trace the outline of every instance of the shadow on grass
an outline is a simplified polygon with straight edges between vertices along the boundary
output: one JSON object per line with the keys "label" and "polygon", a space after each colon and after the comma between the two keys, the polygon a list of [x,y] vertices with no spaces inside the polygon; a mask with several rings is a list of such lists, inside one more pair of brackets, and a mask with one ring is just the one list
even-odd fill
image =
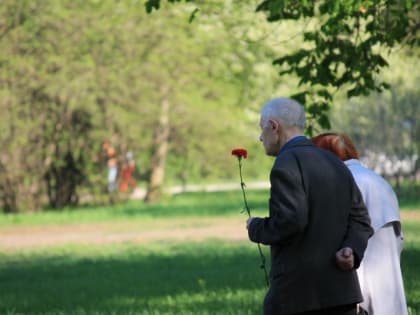
{"label": "shadow on grass", "polygon": [[[131,245],[123,245],[99,252],[89,247],[80,254],[80,249],[74,252],[67,250],[56,253],[33,253],[10,255],[0,255],[0,314],[195,314],[259,314],[265,289],[262,271],[258,268],[259,262],[256,249],[252,244],[231,246],[216,242],[185,245],[162,245],[156,248],[143,248]],[[409,245],[402,253],[402,268],[408,304],[412,314],[420,314],[420,278],[418,272],[418,264],[420,260],[420,249]]]}
{"label": "shadow on grass", "polygon": [[168,252],[130,246],[123,251],[105,255],[82,256],[69,253],[43,256],[42,254],[1,257],[0,270],[0,314],[6,314],[12,310],[18,314],[111,314],[208,314],[220,311],[220,314],[251,314],[258,312],[265,287],[262,271],[258,267],[257,249],[252,246],[241,246],[229,247],[215,244],[168,247]]}

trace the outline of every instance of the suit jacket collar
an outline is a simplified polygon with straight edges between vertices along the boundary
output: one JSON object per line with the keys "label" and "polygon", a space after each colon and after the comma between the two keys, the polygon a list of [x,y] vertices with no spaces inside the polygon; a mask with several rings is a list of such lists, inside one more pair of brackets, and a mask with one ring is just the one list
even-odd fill
{"label": "suit jacket collar", "polygon": [[313,145],[312,141],[311,141],[304,136],[297,136],[291,139],[283,145],[278,154],[279,155],[285,151],[286,151],[291,148],[301,146],[313,146]]}

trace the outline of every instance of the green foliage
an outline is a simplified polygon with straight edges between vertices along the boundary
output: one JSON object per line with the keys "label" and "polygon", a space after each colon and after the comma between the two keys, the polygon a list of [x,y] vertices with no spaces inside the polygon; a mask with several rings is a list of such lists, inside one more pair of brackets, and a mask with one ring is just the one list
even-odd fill
{"label": "green foliage", "polygon": [[[303,30],[302,35],[305,46],[296,48],[293,52],[283,52],[282,56],[274,60],[273,64],[280,67],[280,75],[293,74],[299,78],[299,85],[302,89],[298,93],[300,101],[305,104],[309,112],[309,120],[310,124],[307,133],[312,134],[316,125],[326,128],[330,127],[327,113],[337,89],[345,89],[348,97],[367,95],[372,91],[380,92],[389,87],[388,83],[382,81],[378,75],[387,64],[385,53],[400,45],[418,46],[420,42],[420,37],[418,36],[420,8],[418,1],[381,0],[329,1],[324,0],[316,1],[263,0],[257,6],[257,12],[264,12],[269,22],[280,22],[290,20],[294,21],[298,20],[306,22],[308,27]],[[159,9],[160,0],[147,1],[148,13],[152,8]]]}
{"label": "green foliage", "polygon": [[257,10],[267,12],[267,19],[271,22],[284,20],[309,19],[315,19],[318,24],[312,29],[306,30],[303,34],[303,40],[308,44],[308,48],[300,49],[276,59],[273,63],[282,67],[280,74],[295,74],[300,78],[299,85],[303,86],[305,93],[304,101],[311,115],[322,128],[330,128],[327,112],[336,90],[344,88],[349,98],[356,96],[367,95],[372,91],[380,91],[389,87],[389,84],[379,79],[378,75],[384,67],[388,66],[384,52],[400,44],[419,45],[418,29],[419,22],[420,4],[415,1],[386,1],[380,0],[370,1],[310,1],[266,0],[259,4]]}
{"label": "green foliage", "polygon": [[[145,6],[147,13],[151,13],[153,10],[159,10],[160,6],[160,0],[148,0],[145,2]],[[173,3],[177,2],[181,2],[183,0],[168,0],[168,2]],[[188,0],[185,1],[188,2]]]}
{"label": "green foliage", "polygon": [[181,9],[174,7],[156,16],[145,15],[144,8],[132,1],[50,1],[20,2],[4,0],[0,12],[0,16],[6,23],[0,25],[0,42],[3,48],[0,54],[0,108],[3,113],[0,118],[0,143],[5,150],[0,159],[0,205],[6,211],[40,210],[49,196],[50,207],[62,208],[75,203],[85,196],[97,203],[106,203],[106,161],[100,145],[106,140],[112,142],[121,160],[128,149],[134,153],[140,179],[146,178],[152,167],[150,160],[156,148],[153,138],[161,133],[157,127],[160,117],[159,106],[164,101],[170,102],[169,123],[170,132],[167,159],[168,181],[185,183],[196,180],[232,178],[235,169],[230,166],[229,151],[240,142],[244,146],[253,143],[257,136],[241,133],[249,123],[238,103],[254,103],[265,94],[261,88],[271,81],[272,74],[256,75],[260,57],[267,52],[262,46],[242,42],[240,25],[228,21],[234,14],[243,19],[243,26],[250,20],[251,14],[245,15],[246,6],[236,5],[237,11],[220,6],[223,24],[213,12],[200,12],[200,23],[188,23],[186,18],[191,8]]}
{"label": "green foliage", "polygon": [[[418,88],[420,84],[420,75],[414,70],[420,66],[419,49],[399,50],[399,54],[389,58],[390,68],[383,71],[382,77],[390,83],[390,89],[381,93],[373,93],[367,97],[358,97],[349,101],[341,100],[337,97],[337,101],[331,113],[332,128],[349,134],[361,154],[365,156],[367,152],[385,153],[388,158],[396,158],[400,159],[407,158],[412,159],[420,154],[420,144],[419,140],[420,130],[420,101],[420,92]],[[418,171],[418,164],[409,177],[414,179],[416,170]],[[408,178],[407,173],[403,174]]]}
{"label": "green foliage", "polygon": [[[246,179],[265,179],[272,160],[265,158],[258,142],[258,105],[274,95],[293,95],[307,105],[309,134],[314,133],[317,125],[329,127],[329,112],[337,87],[346,85],[345,80],[355,80],[366,87],[382,83],[375,80],[362,80],[359,73],[363,67],[370,65],[384,66],[385,59],[382,48],[363,32],[373,32],[390,47],[406,33],[410,35],[416,22],[418,5],[409,1],[404,2],[405,7],[392,9],[386,4],[344,1],[334,5],[326,1],[264,1],[259,13],[255,13],[255,1],[216,1],[212,3],[189,1],[183,5],[171,5],[157,13],[161,1],[145,1],[148,15],[138,1],[60,1],[44,0],[26,1],[3,0],[0,10],[0,108],[0,144],[3,149],[0,159],[0,207],[7,212],[40,210],[48,203],[50,207],[61,209],[86,199],[101,205],[114,199],[106,194],[106,159],[100,145],[106,140],[112,142],[121,161],[128,150],[134,153],[138,180],[145,180],[154,168],[151,161],[158,146],[155,140],[163,132],[159,128],[161,104],[167,102],[169,106],[167,149],[163,171],[166,184],[232,180],[238,174],[229,153],[233,147],[244,146],[250,152],[245,171]],[[327,84],[330,79],[339,80],[346,74],[343,61],[335,68],[338,58],[346,58],[357,70],[334,86]],[[372,43],[373,50],[368,59],[357,62],[349,55],[368,51]],[[270,62],[277,59],[284,76],[278,77]],[[271,19],[283,18],[292,19],[286,23],[266,23],[266,15]],[[355,36],[356,25],[351,18],[360,13],[359,37]],[[357,11],[357,4],[366,5],[367,13]],[[407,44],[415,44],[415,37],[407,37]],[[383,32],[388,25],[395,26],[391,31]],[[398,22],[406,17],[408,13],[408,24]],[[371,15],[375,7],[379,10],[377,16]],[[306,77],[295,78],[296,71]],[[338,43],[339,48],[325,48]],[[300,80],[302,90],[295,90]],[[375,68],[362,74],[368,76]]]}
{"label": "green foliage", "polygon": [[390,181],[393,185],[397,195],[399,202],[400,208],[405,209],[415,209],[420,208],[420,203],[419,199],[420,191],[420,181],[414,182],[410,180],[406,180],[401,183],[398,183],[398,187],[394,181]]}

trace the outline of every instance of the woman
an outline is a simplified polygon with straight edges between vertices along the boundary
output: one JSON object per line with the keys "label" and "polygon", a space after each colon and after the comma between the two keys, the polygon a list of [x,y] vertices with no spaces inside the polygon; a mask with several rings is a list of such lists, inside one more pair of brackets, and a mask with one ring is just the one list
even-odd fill
{"label": "woman", "polygon": [[400,256],[402,249],[403,241],[397,197],[389,184],[380,176],[362,165],[358,160],[359,156],[350,138],[344,134],[326,133],[313,138],[314,144],[321,148],[331,151],[343,161],[350,170],[361,192],[370,216],[374,234],[370,239],[362,262],[357,271],[364,300],[359,306],[370,315],[384,315],[391,314],[408,315],[400,265]]}

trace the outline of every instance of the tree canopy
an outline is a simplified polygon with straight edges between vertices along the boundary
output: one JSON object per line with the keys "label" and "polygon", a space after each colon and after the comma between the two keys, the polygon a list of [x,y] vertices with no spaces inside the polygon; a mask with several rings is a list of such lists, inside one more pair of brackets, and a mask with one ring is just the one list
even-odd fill
{"label": "tree canopy", "polygon": [[211,14],[201,23],[192,25],[184,18],[187,10],[175,7],[155,17],[146,14],[143,7],[132,1],[21,1],[5,0],[0,10],[0,42],[3,48],[0,53],[0,123],[2,130],[0,143],[5,149],[0,156],[0,197],[2,208],[9,212],[27,209],[39,209],[48,201],[49,207],[60,208],[77,203],[80,197],[96,203],[106,202],[106,163],[101,146],[104,141],[110,141],[122,158],[128,150],[134,152],[138,170],[137,178],[146,182],[151,201],[159,197],[162,186],[168,178],[185,182],[194,178],[226,178],[236,170],[227,168],[225,156],[229,158],[230,146],[239,141],[249,141],[247,134],[240,135],[245,123],[236,123],[238,117],[243,117],[242,109],[236,105],[241,96],[248,93],[247,100],[252,98],[250,84],[266,85],[263,77],[253,75],[259,54],[266,51],[255,46],[250,49],[243,43],[231,36],[234,25],[225,22],[231,15],[229,10],[224,13],[226,18],[218,22]]}
{"label": "tree canopy", "polygon": [[[286,52],[274,60],[273,64],[280,68],[280,75],[293,74],[299,78],[299,89],[291,96],[305,105],[309,114],[309,121],[317,122],[321,127],[329,128],[330,124],[328,116],[328,111],[333,101],[334,94],[340,89],[344,89],[349,97],[367,95],[373,91],[380,91],[389,88],[389,84],[381,79],[378,75],[382,69],[388,65],[385,55],[394,47],[402,45],[418,46],[420,42],[419,30],[420,26],[420,3],[415,0],[378,0],[338,1],[320,0],[316,1],[278,0],[263,0],[256,3],[256,12],[265,12],[267,21],[279,23],[283,21],[304,21],[307,27],[300,33],[305,44],[291,52]],[[161,0],[148,0],[145,5],[148,13],[161,7]],[[184,2],[194,3],[196,7],[191,14],[191,18],[197,17],[202,7],[207,8],[201,1],[188,0]],[[308,134],[313,133],[314,122],[308,126]],[[173,4],[182,0],[167,0]]]}
{"label": "tree canopy", "polygon": [[[327,53],[336,54],[335,50],[317,50],[315,38],[327,48],[332,38],[325,30],[332,8],[322,7],[322,2],[315,1],[311,12],[312,2],[286,2],[275,10],[274,1],[259,2],[258,11],[256,1],[191,1],[182,5],[169,5],[163,10],[148,14],[140,2],[130,0],[114,1],[3,0],[0,9],[0,120],[0,144],[3,149],[0,155],[0,207],[6,212],[37,210],[47,207],[58,209],[77,204],[80,200],[97,204],[112,202],[120,198],[128,198],[127,194],[109,194],[106,189],[107,160],[102,146],[107,141],[115,148],[119,163],[123,163],[126,153],[132,152],[137,166],[136,180],[147,189],[147,200],[152,202],[160,198],[164,184],[234,180],[238,172],[230,155],[231,148],[238,146],[247,147],[249,154],[246,165],[247,178],[266,179],[261,167],[265,165],[269,168],[271,160],[265,159],[258,142],[257,107],[268,98],[279,94],[300,97],[307,107],[310,125],[328,125],[328,111],[332,97],[338,98],[337,90],[354,89],[359,82],[364,90],[367,79],[335,85],[328,83],[330,76],[338,80],[345,72],[347,65],[339,62],[334,71],[335,58],[326,70],[310,60],[315,57],[320,63]],[[377,106],[379,101],[368,99],[372,107],[370,119],[375,119],[376,109],[384,108],[386,123],[402,125],[392,114],[416,115],[417,94],[407,87],[407,82],[417,82],[413,75],[401,73],[401,87],[392,88],[392,106]],[[407,30],[406,38],[401,37],[386,47],[418,44]],[[360,8],[344,1],[334,9],[346,18],[345,8],[351,8],[348,17]],[[386,147],[388,151],[414,152],[419,149],[407,144],[411,140],[404,140],[404,146]],[[353,33],[345,35],[336,33],[337,41],[353,45]],[[410,28],[415,21],[417,7],[414,3],[408,13]],[[411,56],[403,54],[406,50],[401,47],[398,56],[418,60],[417,50],[410,50]],[[372,13],[367,14],[359,19],[365,30]],[[160,1],[145,1],[149,10],[159,7]],[[372,71],[373,84],[379,88],[384,85]],[[383,53],[378,43],[372,47],[372,56]],[[350,127],[353,117],[342,119],[342,128]],[[346,101],[341,100],[335,107],[347,111]],[[288,14],[293,3],[300,14]],[[392,75],[384,77],[385,81],[396,83]],[[355,99],[354,104],[364,104],[365,99]],[[360,33],[359,45],[368,35]],[[300,77],[299,71],[307,75],[307,82]],[[389,96],[385,95],[382,103],[390,103]],[[356,121],[363,127],[366,121],[361,119]],[[347,50],[343,55],[351,61]],[[404,132],[404,139],[411,139],[408,134]],[[272,12],[284,12],[279,17]],[[372,57],[368,63],[380,59]],[[324,78],[319,71],[327,71]],[[367,7],[367,1],[358,3]]]}

